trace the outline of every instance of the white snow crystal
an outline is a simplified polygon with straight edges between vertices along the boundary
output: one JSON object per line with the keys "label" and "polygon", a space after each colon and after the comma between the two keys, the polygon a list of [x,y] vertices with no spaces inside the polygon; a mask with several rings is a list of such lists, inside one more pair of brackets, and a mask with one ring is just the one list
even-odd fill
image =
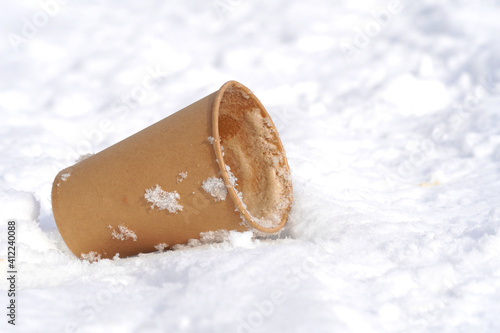
{"label": "white snow crystal", "polygon": [[180,172],[177,177],[177,183],[179,183],[183,181],[183,180],[187,178],[188,174],[187,170],[186,172]]}
{"label": "white snow crystal", "polygon": [[226,198],[228,193],[225,185],[223,179],[215,177],[210,177],[205,180],[204,180],[202,184],[202,188],[213,197],[216,202],[227,199]]}
{"label": "white snow crystal", "polygon": [[81,258],[84,260],[86,260],[92,263],[92,262],[96,262],[101,259],[101,255],[94,251],[90,251],[90,252],[86,254],[82,253],[81,254]]}
{"label": "white snow crystal", "polygon": [[166,243],[160,243],[154,246],[157,251],[162,252],[168,247],[168,244]]}
{"label": "white snow crystal", "polygon": [[[238,186],[237,181],[238,180],[237,178],[232,172],[229,165],[226,164],[225,166],[228,173],[229,179],[230,184],[232,185],[238,197],[239,198],[244,209],[247,209],[247,207],[243,200],[243,194],[235,188]],[[234,211],[238,211],[237,207]]]}
{"label": "white snow crystal", "polygon": [[215,139],[211,136],[210,136],[207,138],[210,144],[213,144],[214,140]]}
{"label": "white snow crystal", "polygon": [[237,177],[235,177],[233,173],[232,173],[230,168],[229,165],[225,164],[226,170],[229,176],[229,181],[231,185],[236,186],[237,186]]}
{"label": "white snow crystal", "polygon": [[95,154],[89,153],[86,154],[81,155],[74,161],[77,163],[84,160],[93,155]]}
{"label": "white snow crystal", "polygon": [[63,173],[65,174],[61,174],[61,179],[62,181],[66,181],[70,176],[72,174],[68,173]]}
{"label": "white snow crystal", "polygon": [[148,202],[152,203],[151,207],[153,210],[155,206],[160,210],[167,210],[171,213],[176,213],[183,210],[183,206],[178,203],[180,196],[177,192],[178,191],[168,192],[165,191],[157,184],[155,188],[147,189],[144,196]]}
{"label": "white snow crystal", "polygon": [[117,239],[124,241],[124,240],[133,239],[133,241],[137,241],[137,236],[135,232],[127,227],[122,225],[118,225],[119,232],[114,229],[112,231],[112,238]]}

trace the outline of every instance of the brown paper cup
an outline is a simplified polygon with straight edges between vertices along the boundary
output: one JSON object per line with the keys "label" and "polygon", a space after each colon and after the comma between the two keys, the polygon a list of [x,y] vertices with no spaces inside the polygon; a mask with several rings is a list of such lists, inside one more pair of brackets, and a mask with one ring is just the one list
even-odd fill
{"label": "brown paper cup", "polygon": [[77,256],[88,259],[122,257],[164,249],[177,244],[185,244],[191,239],[199,239],[205,232],[223,230],[252,230],[265,234],[277,233],[286,223],[292,200],[292,187],[288,163],[276,129],[264,107],[248,88],[235,81],[229,81],[221,89],[122,141],[61,171],[54,180],[52,192],[52,206],[57,227],[70,250]]}

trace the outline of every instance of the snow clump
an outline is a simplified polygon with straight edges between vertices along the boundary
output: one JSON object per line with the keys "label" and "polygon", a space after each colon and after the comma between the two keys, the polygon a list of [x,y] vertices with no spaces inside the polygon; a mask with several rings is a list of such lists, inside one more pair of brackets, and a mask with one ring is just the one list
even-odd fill
{"label": "snow clump", "polygon": [[155,206],[160,210],[167,210],[171,213],[176,213],[183,210],[183,206],[178,203],[180,196],[177,191],[169,192],[164,191],[157,183],[156,188],[146,189],[145,198],[148,202],[152,203],[151,207],[153,210]]}
{"label": "snow clump", "polygon": [[[137,241],[137,237],[136,233],[132,230],[123,225],[118,225],[119,232],[114,229],[113,227],[112,233],[111,235],[113,239],[118,239],[123,241],[125,240],[132,239],[133,241]],[[111,226],[108,227],[112,228]]]}
{"label": "snow clump", "polygon": [[154,247],[157,251],[162,252],[168,247],[168,244],[166,243],[160,243],[154,246]]}
{"label": "snow clump", "polygon": [[94,251],[90,251],[90,252],[86,254],[82,253],[81,256],[82,259],[85,260],[89,261],[91,263],[96,262],[101,259],[101,255]]}
{"label": "snow clump", "polygon": [[223,179],[215,177],[210,177],[205,180],[204,180],[202,184],[202,188],[213,197],[216,202],[226,199],[228,192],[223,180]]}
{"label": "snow clump", "polygon": [[177,177],[177,183],[179,183],[183,181],[183,180],[187,178],[188,174],[187,170],[186,172],[180,172]]}

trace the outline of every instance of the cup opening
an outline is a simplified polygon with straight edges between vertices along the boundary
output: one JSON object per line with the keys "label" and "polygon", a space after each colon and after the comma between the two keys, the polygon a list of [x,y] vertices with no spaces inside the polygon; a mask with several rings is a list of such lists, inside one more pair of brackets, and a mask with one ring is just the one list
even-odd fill
{"label": "cup opening", "polygon": [[292,202],[292,188],[290,172],[284,149],[272,120],[262,104],[248,88],[235,81],[229,81],[221,87],[217,94],[214,104],[212,116],[212,126],[213,144],[222,177],[229,194],[246,225],[266,234],[278,232],[286,223]]}

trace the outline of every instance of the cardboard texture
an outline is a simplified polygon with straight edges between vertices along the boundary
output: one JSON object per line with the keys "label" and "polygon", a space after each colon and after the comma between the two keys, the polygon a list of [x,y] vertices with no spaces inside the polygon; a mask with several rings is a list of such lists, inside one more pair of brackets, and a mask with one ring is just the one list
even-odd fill
{"label": "cardboard texture", "polygon": [[55,178],[52,191],[52,204],[56,224],[69,249],[80,258],[112,258],[118,253],[121,257],[154,251],[200,238],[201,233],[220,230],[253,230],[262,234],[276,233],[285,225],[292,202],[292,187],[288,164],[277,131],[265,109],[249,89],[237,82],[229,81],[221,89],[120,142],[61,171]]}

